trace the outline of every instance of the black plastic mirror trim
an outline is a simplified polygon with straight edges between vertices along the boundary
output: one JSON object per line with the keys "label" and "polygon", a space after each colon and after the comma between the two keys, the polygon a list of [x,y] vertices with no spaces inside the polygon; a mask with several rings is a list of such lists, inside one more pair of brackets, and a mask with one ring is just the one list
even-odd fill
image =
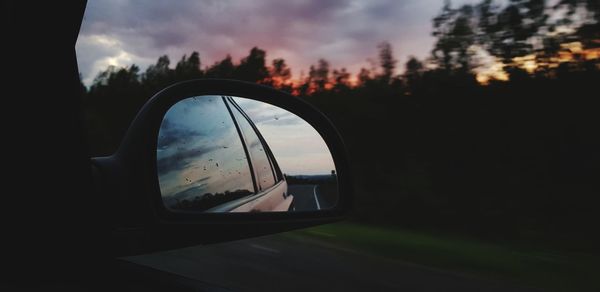
{"label": "black plastic mirror trim", "polygon": [[[207,242],[218,242],[222,239],[242,238],[294,229],[331,222],[343,219],[352,206],[352,191],[350,174],[346,151],[340,135],[328,118],[316,108],[299,98],[269,87],[241,81],[218,79],[201,79],[181,82],[168,87],[154,95],[144,106],[133,121],[116,153],[109,157],[92,159],[102,174],[105,190],[118,205],[116,210],[115,227],[120,232],[127,230],[134,230],[148,239],[171,235],[172,240],[160,240],[162,244],[155,244],[146,241],[144,250],[156,250],[183,242],[185,238],[196,244]],[[203,95],[234,96],[253,99],[274,105],[296,114],[315,128],[323,138],[330,150],[335,164],[339,187],[339,196],[337,205],[332,209],[316,211],[298,212],[230,213],[204,213],[194,214],[169,212],[162,201],[156,168],[156,151],[158,132],[165,113],[176,103],[183,99]],[[229,230],[238,234],[225,234]],[[241,226],[246,230],[241,232]]]}

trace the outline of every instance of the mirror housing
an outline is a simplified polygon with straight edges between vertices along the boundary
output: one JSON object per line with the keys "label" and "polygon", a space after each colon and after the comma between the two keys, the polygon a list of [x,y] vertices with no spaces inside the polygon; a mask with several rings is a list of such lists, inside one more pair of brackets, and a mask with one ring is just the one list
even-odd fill
{"label": "mirror housing", "polygon": [[[154,95],[144,106],[131,124],[118,150],[111,156],[92,159],[95,181],[113,224],[113,255],[131,255],[201,244],[214,243],[264,235],[328,223],[343,219],[352,206],[352,187],[345,147],[337,131],[330,121],[318,110],[301,99],[268,87],[246,82],[220,79],[200,79],[181,82],[168,87]],[[329,148],[336,167],[339,195],[337,204],[332,209],[304,212],[234,213],[175,213],[164,210],[157,174],[156,152],[159,129],[166,112],[176,103],[186,98],[202,95],[238,96],[271,104],[286,110],[302,118],[320,134]]]}

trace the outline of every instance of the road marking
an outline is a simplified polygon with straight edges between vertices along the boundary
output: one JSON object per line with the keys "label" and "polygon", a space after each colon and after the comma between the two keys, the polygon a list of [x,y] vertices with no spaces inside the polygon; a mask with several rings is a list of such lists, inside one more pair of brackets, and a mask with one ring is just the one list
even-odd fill
{"label": "road marking", "polygon": [[279,254],[280,252],[280,251],[275,249],[259,245],[255,244],[250,244],[250,246],[256,249],[273,253],[275,253]]}
{"label": "road marking", "polygon": [[321,209],[317,196],[316,191],[317,185],[315,185],[313,189],[314,198],[317,206],[318,211],[319,210]]}

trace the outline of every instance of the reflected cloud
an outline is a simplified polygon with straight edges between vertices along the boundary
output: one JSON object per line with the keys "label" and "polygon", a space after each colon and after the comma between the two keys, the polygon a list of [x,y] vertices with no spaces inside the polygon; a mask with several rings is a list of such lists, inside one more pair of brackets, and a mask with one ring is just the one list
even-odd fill
{"label": "reflected cloud", "polygon": [[173,106],[165,115],[159,133],[157,155],[157,172],[162,195],[166,203],[175,204],[176,200],[180,200],[192,195],[201,197],[205,193],[224,193],[242,189],[254,191],[248,164],[237,130],[231,119],[222,97],[218,96],[202,96],[184,99]]}
{"label": "reflected cloud", "polygon": [[[305,199],[315,198],[317,192],[324,206],[330,206],[336,200],[335,169],[332,158],[323,140],[313,128],[296,115],[277,107],[256,101],[216,96],[198,96],[181,100],[166,113],[160,128],[157,146],[157,173],[163,201],[169,208],[186,211],[213,212],[254,210],[269,211],[273,210],[288,211],[294,196],[287,195],[288,190]],[[295,184],[288,189],[283,173]],[[259,131],[267,143],[260,141]],[[252,122],[242,115],[243,110]],[[308,206],[302,202],[300,210]],[[259,198],[268,197],[260,204]],[[238,101],[242,111],[236,107]],[[268,148],[272,150],[274,158],[269,152]],[[251,195],[257,195],[249,201]],[[258,133],[252,125],[259,129]]]}
{"label": "reflected cloud", "polygon": [[[209,154],[213,151],[223,147],[214,145],[214,146],[207,145],[205,146],[197,146],[193,148],[185,148],[181,147],[177,150],[168,155],[159,155],[160,157],[157,161],[157,171],[162,174],[167,174],[172,171],[181,171],[188,168],[192,163],[201,160],[205,156]],[[158,152],[163,152],[164,150],[159,149]],[[180,142],[185,139],[179,139]],[[184,133],[183,131],[179,133]]]}
{"label": "reflected cloud", "polygon": [[282,125],[303,124],[307,123],[303,119],[281,108],[265,103],[243,98],[235,98],[236,102],[242,107],[248,116],[250,116],[253,121],[256,125],[261,124],[268,123],[272,123]]}
{"label": "reflected cloud", "polygon": [[193,141],[201,138],[202,134],[197,131],[198,130],[187,128],[178,128],[173,126],[169,119],[164,119],[161,125],[161,129],[160,130],[161,136],[159,140],[158,149],[161,150],[165,150],[174,145],[181,145],[189,143]]}

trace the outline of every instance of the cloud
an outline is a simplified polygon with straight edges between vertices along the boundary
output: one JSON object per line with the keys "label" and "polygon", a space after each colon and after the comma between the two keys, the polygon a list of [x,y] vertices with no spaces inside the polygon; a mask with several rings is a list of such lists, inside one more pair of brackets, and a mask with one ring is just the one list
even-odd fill
{"label": "cloud", "polygon": [[402,65],[411,54],[422,59],[429,55],[433,41],[431,34],[431,19],[440,11],[443,1],[433,0],[400,1],[392,0],[333,0],[329,1],[315,0],[266,0],[244,1],[223,0],[207,1],[188,0],[168,1],[89,0],[77,45],[77,50],[81,73],[88,84],[102,67],[111,64],[121,66],[135,63],[143,69],[165,53],[175,62],[183,55],[198,51],[204,65],[210,65],[230,54],[236,60],[246,56],[252,47],[257,46],[266,50],[268,59],[284,58],[292,68],[294,77],[298,79],[300,71],[307,72],[310,65],[316,63],[319,58],[326,58],[334,68],[345,67],[356,74],[360,67],[369,67],[365,59],[376,56],[378,43],[385,40],[390,41],[394,47],[394,52]]}
{"label": "cloud", "polygon": [[93,80],[100,71],[106,70],[108,66],[125,67],[134,64],[145,67],[154,62],[153,58],[141,56],[127,51],[126,47],[120,39],[112,36],[101,34],[91,34],[89,35],[83,34],[79,36],[76,48],[78,59],[79,70],[82,75],[84,84],[91,84]]}

